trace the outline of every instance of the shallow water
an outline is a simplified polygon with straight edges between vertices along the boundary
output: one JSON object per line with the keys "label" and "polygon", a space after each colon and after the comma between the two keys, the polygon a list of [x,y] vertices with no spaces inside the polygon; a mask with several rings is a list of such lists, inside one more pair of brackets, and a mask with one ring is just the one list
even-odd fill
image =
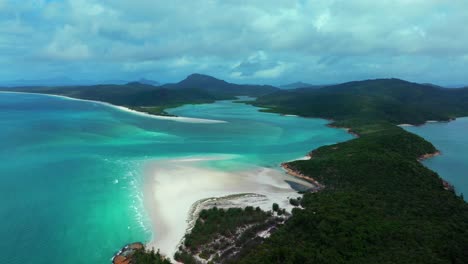
{"label": "shallow water", "polygon": [[187,123],[156,119],[137,115],[98,103],[70,100],[39,95],[0,93],[0,233],[2,237],[0,244],[3,254],[1,262],[6,264],[29,263],[84,263],[79,257],[86,257],[86,263],[106,263],[121,246],[129,242],[150,240],[152,235],[142,201],[142,169],[145,162],[153,159],[215,155],[227,158],[208,163],[215,169],[232,170],[248,169],[250,165],[277,168],[280,162],[298,158],[317,147],[351,139],[350,135],[343,130],[326,127],[327,120],[310,119],[259,112],[257,107],[226,101],[202,105],[186,105],[169,111],[175,115],[228,121],[224,123]]}
{"label": "shallow water", "polygon": [[435,171],[444,179],[446,180],[454,186],[457,194],[464,194],[464,199],[468,202],[468,117],[457,119],[451,122],[446,122],[428,123],[422,126],[415,126],[405,127],[405,129],[422,137],[431,142],[437,149],[441,151],[442,155],[426,160],[423,162],[426,166]]}

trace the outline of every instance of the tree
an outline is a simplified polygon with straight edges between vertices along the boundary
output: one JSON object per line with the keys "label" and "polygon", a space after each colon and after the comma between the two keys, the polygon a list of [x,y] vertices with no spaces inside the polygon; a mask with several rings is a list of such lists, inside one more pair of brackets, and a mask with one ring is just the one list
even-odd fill
{"label": "tree", "polygon": [[279,208],[279,205],[277,203],[273,203],[272,207],[273,211],[278,212]]}

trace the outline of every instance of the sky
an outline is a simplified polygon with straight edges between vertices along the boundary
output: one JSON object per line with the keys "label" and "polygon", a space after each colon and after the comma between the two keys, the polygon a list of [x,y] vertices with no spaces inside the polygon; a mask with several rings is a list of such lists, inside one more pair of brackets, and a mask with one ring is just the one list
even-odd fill
{"label": "sky", "polygon": [[376,78],[400,78],[412,81],[451,85],[468,83],[468,0],[232,0],[47,0],[0,0],[0,82],[20,79],[29,80],[60,79],[89,80],[93,81],[150,79],[162,82],[175,82],[192,73],[207,74],[236,83],[254,83],[283,84],[298,81],[321,84]]}

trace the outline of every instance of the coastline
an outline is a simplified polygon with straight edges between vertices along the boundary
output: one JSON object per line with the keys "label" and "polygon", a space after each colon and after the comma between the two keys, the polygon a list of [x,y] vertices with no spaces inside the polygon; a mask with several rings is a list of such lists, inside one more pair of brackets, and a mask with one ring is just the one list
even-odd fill
{"label": "coastline", "polygon": [[[450,120],[444,121],[428,120],[422,124],[418,125],[406,124],[400,124],[397,126],[402,127],[420,127],[428,124],[447,123],[451,122],[456,120],[456,118],[451,118]],[[419,156],[417,160],[420,162],[442,155],[441,151],[437,150],[433,153],[427,153],[423,155]],[[448,181],[439,176],[439,177],[442,182],[443,187],[445,190],[455,192],[455,187]]]}
{"label": "coastline", "polygon": [[281,166],[284,169],[286,173],[297,178],[305,180],[308,182],[309,182],[315,186],[315,190],[313,191],[318,191],[326,187],[313,178],[309,176],[302,174],[300,171],[296,170],[293,168],[287,163],[282,163]]}
{"label": "coastline", "polygon": [[67,100],[81,101],[83,102],[94,103],[107,106],[125,112],[130,113],[141,116],[162,120],[167,120],[179,122],[190,123],[214,124],[223,123],[228,123],[223,120],[219,120],[196,118],[186,117],[157,115],[139,111],[134,110],[127,107],[116,105],[109,103],[101,101],[91,100],[85,99],[81,99],[60,95],[49,94],[39,93],[21,92],[7,91],[0,91],[0,93],[20,94],[24,94],[44,96],[52,97]]}
{"label": "coastline", "polygon": [[345,127],[341,127],[334,125],[334,120],[330,119],[325,119],[331,122],[327,124],[328,127],[337,129],[341,129],[345,130],[348,134],[350,134],[356,138],[358,138],[361,136],[358,133],[354,132],[351,128]]}
{"label": "coastline", "polygon": [[456,120],[458,118],[450,118],[447,120],[428,120],[420,124],[409,124],[407,123],[399,124],[396,126],[403,127],[418,127],[423,126],[428,124],[441,123],[448,123]]}
{"label": "coastline", "polygon": [[153,236],[151,241],[147,243],[147,248],[159,249],[165,255],[172,258],[187,231],[191,229],[196,221],[198,213],[203,209],[215,206],[226,207],[236,207],[257,206],[266,211],[271,210],[272,203],[278,203],[283,208],[290,212],[293,207],[289,202],[289,198],[295,198],[300,196],[285,180],[292,181],[313,188],[311,184],[278,170],[261,167],[254,167],[238,171],[228,172],[214,169],[206,166],[206,162],[213,159],[217,159],[221,157],[197,157],[199,158],[171,159],[149,161],[145,170],[144,203],[152,224]]}
{"label": "coastline", "polygon": [[[432,153],[428,153],[423,155],[418,158],[418,161],[421,162],[428,159],[438,156],[442,155],[442,154],[438,149],[436,152]],[[439,177],[442,182],[443,187],[445,190],[455,192],[455,187],[451,183],[444,179],[439,175]]]}
{"label": "coastline", "polygon": [[441,155],[441,152],[438,150],[433,153],[429,153],[422,155],[418,158],[418,161],[423,161],[437,156]]}

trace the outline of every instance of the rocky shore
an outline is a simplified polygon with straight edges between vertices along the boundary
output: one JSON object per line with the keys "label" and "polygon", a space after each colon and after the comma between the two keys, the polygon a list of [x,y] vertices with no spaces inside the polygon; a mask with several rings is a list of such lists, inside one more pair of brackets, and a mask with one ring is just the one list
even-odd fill
{"label": "rocky shore", "polygon": [[[441,152],[439,151],[437,151],[433,153],[428,153],[423,155],[418,158],[418,161],[423,161],[431,158],[434,157],[441,155]],[[443,186],[444,189],[450,191],[454,192],[455,190],[454,186],[447,181],[441,178],[441,179]]]}
{"label": "rocky shore", "polygon": [[125,246],[116,254],[114,256],[112,259],[112,263],[115,264],[129,264],[133,263],[132,260],[133,255],[134,255],[137,250],[141,250],[145,249],[143,244],[139,242],[134,242],[136,243],[132,243]]}
{"label": "rocky shore", "polygon": [[419,161],[423,161],[433,157],[441,155],[441,152],[439,151],[437,151],[433,153],[428,153],[423,155],[418,158]]}
{"label": "rocky shore", "polygon": [[[313,178],[307,175],[302,174],[301,172],[293,168],[292,167],[289,163],[282,163],[281,166],[289,175],[305,180],[311,183],[316,187],[311,190],[312,191],[317,191],[322,189],[326,187]],[[309,156],[312,157],[311,154],[310,152]]]}

